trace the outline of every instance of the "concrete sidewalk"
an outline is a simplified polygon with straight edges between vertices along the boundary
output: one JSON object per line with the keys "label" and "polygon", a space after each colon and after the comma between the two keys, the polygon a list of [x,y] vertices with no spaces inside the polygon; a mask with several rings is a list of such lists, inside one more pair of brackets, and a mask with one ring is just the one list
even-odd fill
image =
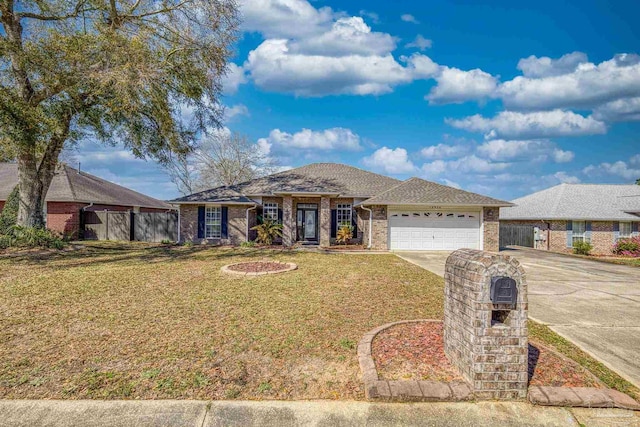
{"label": "concrete sidewalk", "polygon": [[0,401],[0,427],[34,427],[38,426],[57,427],[80,426],[84,427],[163,426],[189,426],[198,427],[231,426],[247,427],[256,426],[418,426],[594,426],[610,425],[640,427],[640,416],[632,411],[609,409],[569,409],[534,406],[523,402],[504,403],[492,402],[468,403],[420,403],[406,404],[329,401],[217,401],[213,402],[201,401],[11,401]]}

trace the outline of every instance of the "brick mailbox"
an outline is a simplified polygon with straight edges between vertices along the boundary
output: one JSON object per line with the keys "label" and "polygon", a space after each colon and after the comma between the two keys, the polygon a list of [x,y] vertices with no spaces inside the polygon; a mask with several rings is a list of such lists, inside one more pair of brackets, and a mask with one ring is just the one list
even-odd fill
{"label": "brick mailbox", "polygon": [[476,250],[464,249],[454,252],[447,258],[445,272],[444,353],[471,385],[476,399],[526,399],[528,379],[527,289],[524,271],[517,260],[505,255],[498,255]]}

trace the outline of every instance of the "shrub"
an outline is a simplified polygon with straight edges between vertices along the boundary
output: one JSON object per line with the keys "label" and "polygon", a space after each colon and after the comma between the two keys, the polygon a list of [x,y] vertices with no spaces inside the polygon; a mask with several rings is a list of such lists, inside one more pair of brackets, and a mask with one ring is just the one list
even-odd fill
{"label": "shrub", "polygon": [[251,230],[257,231],[257,242],[266,245],[271,245],[274,239],[278,237],[282,237],[282,225],[274,221],[269,220],[265,220],[260,224],[251,228]]}
{"label": "shrub", "polygon": [[613,253],[618,255],[636,257],[640,257],[640,236],[636,236],[631,238],[625,238],[619,239],[616,243],[613,248]]}
{"label": "shrub", "polygon": [[573,252],[576,254],[585,255],[589,255],[589,254],[593,248],[593,247],[590,242],[582,241],[575,241],[573,247]]}
{"label": "shrub", "polygon": [[342,225],[338,230],[336,234],[336,241],[339,243],[343,243],[346,245],[353,237],[353,227],[349,225]]}
{"label": "shrub", "polygon": [[18,187],[16,186],[12,191],[8,197],[4,206],[4,207],[0,213],[0,234],[5,234],[5,235],[10,233],[10,228],[15,225],[17,221],[17,217],[19,206],[19,196]]}
{"label": "shrub", "polygon": [[254,247],[256,246],[256,242],[254,241],[246,241],[241,243],[241,247]]}
{"label": "shrub", "polygon": [[163,239],[161,242],[161,244],[168,245],[172,244],[173,242],[169,239]]}
{"label": "shrub", "polygon": [[183,245],[184,247],[191,248],[194,246],[194,242],[192,240],[188,240],[183,243]]}
{"label": "shrub", "polygon": [[0,245],[7,247],[18,247],[37,248],[35,247],[61,249],[67,244],[62,239],[59,234],[44,228],[24,227],[13,225],[6,234],[2,236]]}

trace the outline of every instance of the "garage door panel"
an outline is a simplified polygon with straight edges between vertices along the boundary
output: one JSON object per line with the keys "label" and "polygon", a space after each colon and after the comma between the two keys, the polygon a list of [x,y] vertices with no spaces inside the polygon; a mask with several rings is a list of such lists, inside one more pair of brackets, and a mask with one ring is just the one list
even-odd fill
{"label": "garage door panel", "polygon": [[479,248],[480,236],[479,213],[428,212],[399,212],[390,212],[389,227],[390,248],[400,250],[453,250],[461,248]]}

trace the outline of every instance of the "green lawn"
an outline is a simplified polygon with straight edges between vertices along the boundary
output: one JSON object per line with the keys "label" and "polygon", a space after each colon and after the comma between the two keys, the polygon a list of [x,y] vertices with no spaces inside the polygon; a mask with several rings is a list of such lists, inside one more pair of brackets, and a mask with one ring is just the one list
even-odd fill
{"label": "green lawn", "polygon": [[[78,251],[49,254],[17,254],[0,256],[0,398],[121,399],[145,398],[220,399],[364,399],[355,346],[364,333],[384,323],[405,319],[443,317],[443,279],[390,254],[374,255],[330,254],[249,249],[188,248],[100,243]],[[622,379],[545,328],[534,324],[531,329],[531,336],[557,348],[591,370],[610,385],[633,394],[635,390]],[[265,258],[298,263],[299,270],[279,275],[248,278],[225,275],[219,271],[224,264]]]}
{"label": "green lawn", "polygon": [[[149,248],[141,245],[105,245],[67,254],[0,258],[0,398],[182,398],[215,399],[230,398],[261,399],[363,398],[355,346],[365,332],[383,323],[410,318],[442,318],[442,279],[392,255],[323,254],[303,252],[265,252],[254,249]],[[246,279],[225,275],[219,271],[224,264],[264,257],[298,263],[299,269],[290,273]]]}

